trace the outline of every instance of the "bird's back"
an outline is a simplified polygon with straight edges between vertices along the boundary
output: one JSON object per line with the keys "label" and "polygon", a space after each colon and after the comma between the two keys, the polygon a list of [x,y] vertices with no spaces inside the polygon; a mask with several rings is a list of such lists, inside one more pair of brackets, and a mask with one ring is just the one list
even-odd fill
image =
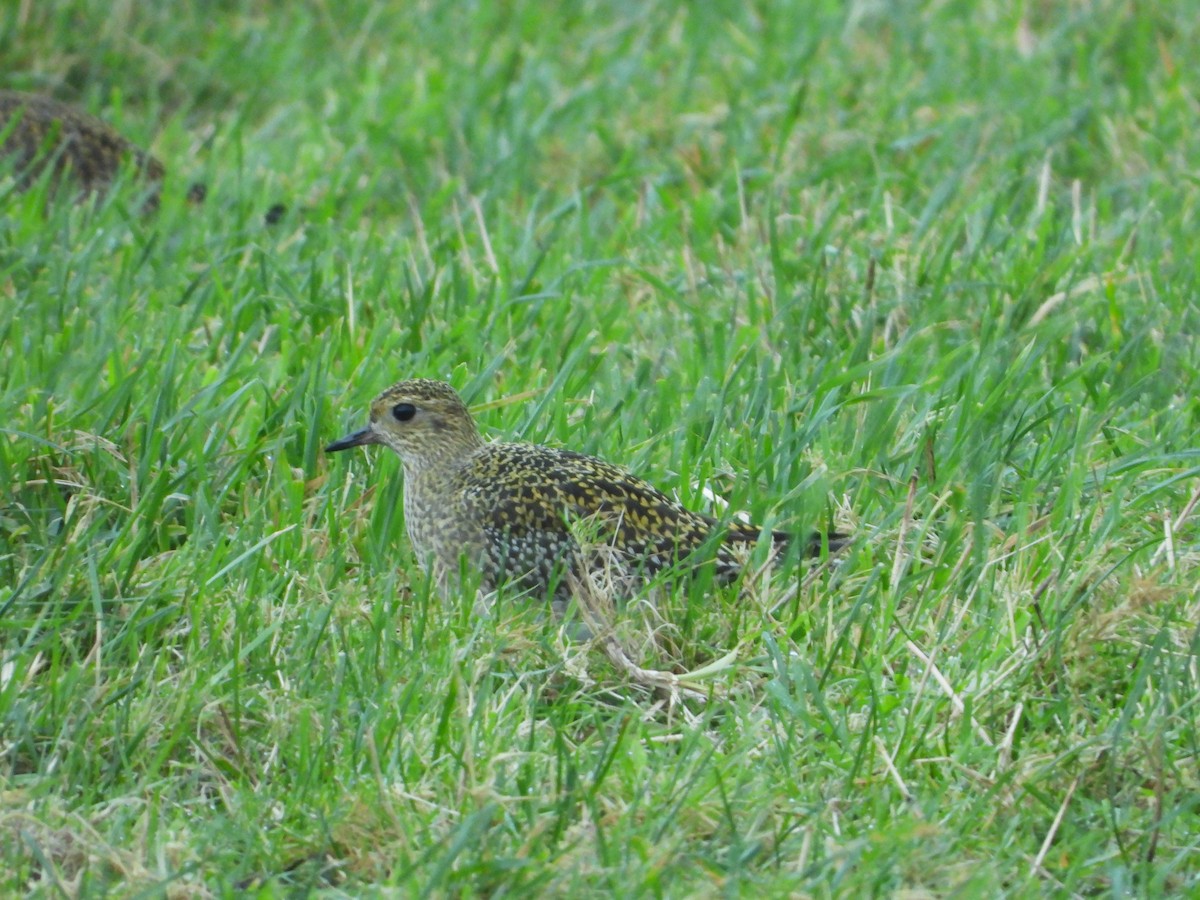
{"label": "bird's back", "polygon": [[[477,524],[482,535],[485,573],[496,577],[521,577],[526,583],[545,586],[554,566],[579,549],[581,541],[607,549],[625,572],[651,575],[701,549],[721,531],[721,540],[711,548],[719,576],[735,576],[745,555],[736,550],[757,542],[762,530],[738,523],[721,526],[716,520],[690,511],[626,470],[583,454],[526,444],[496,443],[482,445],[458,471],[453,488],[461,514]],[[772,536],[782,545],[788,537],[780,533]]]}
{"label": "bird's back", "polygon": [[24,185],[37,177],[46,164],[53,162],[56,179],[68,169],[85,190],[97,190],[108,186],[116,176],[123,161],[131,157],[149,180],[158,182],[163,178],[164,168],[158,161],[123,137],[103,121],[87,113],[51,98],[11,91],[0,91],[0,133],[5,135],[1,149],[6,156],[13,160]]}

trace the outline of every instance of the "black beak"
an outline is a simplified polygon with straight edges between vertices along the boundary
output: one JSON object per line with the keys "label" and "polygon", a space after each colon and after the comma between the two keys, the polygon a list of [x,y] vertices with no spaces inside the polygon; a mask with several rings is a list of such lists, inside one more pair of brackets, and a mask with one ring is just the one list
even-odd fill
{"label": "black beak", "polygon": [[382,443],[373,429],[367,428],[348,435],[326,446],[325,451],[329,453],[336,452],[356,447]]}

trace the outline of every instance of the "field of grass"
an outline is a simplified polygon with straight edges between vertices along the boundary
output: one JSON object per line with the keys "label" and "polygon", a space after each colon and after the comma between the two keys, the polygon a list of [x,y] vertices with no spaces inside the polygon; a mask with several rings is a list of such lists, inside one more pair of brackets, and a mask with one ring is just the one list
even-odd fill
{"label": "field of grass", "polygon": [[[0,894],[54,896],[495,895],[1012,897],[1186,894],[1200,890],[1200,409],[1196,121],[1200,22],[1190,1],[724,3],[113,3],[42,0],[0,8],[1,87],[48,92],[103,117],[164,160],[171,175],[159,216],[142,216],[132,189],[80,206],[0,186]],[[695,589],[663,599],[660,641],[637,648],[643,665],[682,671],[735,654],[704,682],[710,701],[664,702],[520,603],[477,614],[472,596],[441,599],[416,567],[404,532],[399,461],[380,448],[325,457],[323,445],[364,423],[368,401],[394,380],[444,377],[476,408],[484,433],[568,447],[624,464],[698,510],[734,509],[797,531],[818,523],[854,533],[851,547],[829,563],[779,573],[769,590]],[[182,198],[190,181],[208,181],[208,203],[194,210]],[[280,199],[290,209],[273,227],[262,213]]]}

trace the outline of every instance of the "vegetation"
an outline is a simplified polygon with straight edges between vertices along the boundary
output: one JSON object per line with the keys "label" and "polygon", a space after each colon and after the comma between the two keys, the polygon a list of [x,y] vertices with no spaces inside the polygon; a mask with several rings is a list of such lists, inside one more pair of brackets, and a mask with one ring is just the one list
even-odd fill
{"label": "vegetation", "polygon": [[[0,892],[45,895],[427,894],[940,896],[1179,895],[1199,889],[1200,420],[1194,140],[1200,23],[1190,2],[726,2],[133,4],[48,0],[0,8],[3,88],[43,91],[86,108],[156,155],[169,169],[159,214],[142,215],[135,186],[80,204],[0,183]],[[835,526],[855,536],[838,558],[745,591],[696,589],[664,598],[660,636],[638,659],[665,672],[715,665],[707,702],[656,697],[535,609],[432,595],[404,538],[400,466],[385,451],[325,457],[322,445],[361,425],[371,396],[413,375],[453,381],[490,434],[571,447],[622,463],[699,510],[739,510],[780,527]],[[203,180],[209,200],[190,207],[185,185]],[[289,210],[274,226],[262,214],[281,199]]]}

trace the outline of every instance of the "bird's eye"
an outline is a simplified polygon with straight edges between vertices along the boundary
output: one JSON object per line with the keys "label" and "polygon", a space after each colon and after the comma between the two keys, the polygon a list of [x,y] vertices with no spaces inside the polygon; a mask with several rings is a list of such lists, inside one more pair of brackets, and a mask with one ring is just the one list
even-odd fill
{"label": "bird's eye", "polygon": [[393,406],[392,413],[397,421],[406,422],[412,419],[415,415],[417,410],[415,406],[409,403],[400,403]]}

